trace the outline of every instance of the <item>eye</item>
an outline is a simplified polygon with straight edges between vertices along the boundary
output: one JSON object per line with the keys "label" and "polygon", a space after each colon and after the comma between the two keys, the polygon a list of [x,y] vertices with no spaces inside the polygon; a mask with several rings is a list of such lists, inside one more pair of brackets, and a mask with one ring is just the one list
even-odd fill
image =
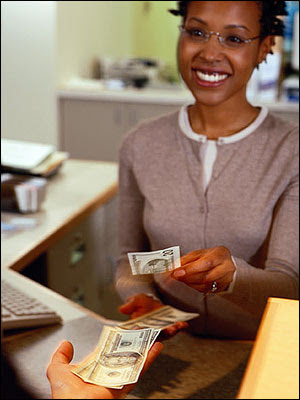
{"label": "eye", "polygon": [[226,36],[225,40],[227,43],[234,44],[240,44],[244,42],[245,41],[238,36],[234,35],[229,35],[227,36]]}
{"label": "eye", "polygon": [[195,37],[201,37],[199,38],[205,37],[205,32],[202,30],[198,28],[189,28],[186,30],[189,35]]}

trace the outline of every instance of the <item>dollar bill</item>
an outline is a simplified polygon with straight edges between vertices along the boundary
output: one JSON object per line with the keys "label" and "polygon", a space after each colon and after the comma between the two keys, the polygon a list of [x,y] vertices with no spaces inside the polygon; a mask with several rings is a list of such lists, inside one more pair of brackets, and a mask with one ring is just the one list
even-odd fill
{"label": "dollar bill", "polygon": [[120,389],[125,385],[137,382],[141,371],[147,357],[148,352],[160,331],[150,328],[135,330],[127,330],[116,327],[104,326],[100,336],[98,344],[93,353],[82,362],[72,368],[72,372],[79,376],[86,382],[95,384],[111,388]]}
{"label": "dollar bill", "polygon": [[144,274],[149,274],[160,273],[170,271],[175,269],[181,266],[180,257],[180,250],[179,246],[175,246],[166,249],[149,252],[136,252],[128,253],[128,256],[132,272],[133,275]]}
{"label": "dollar bill", "polygon": [[197,313],[191,313],[182,311],[170,306],[166,305],[149,313],[147,313],[137,318],[131,319],[120,324],[118,326],[124,329],[141,329],[146,328],[163,329],[179,321],[187,321],[194,318],[198,317],[200,315]]}

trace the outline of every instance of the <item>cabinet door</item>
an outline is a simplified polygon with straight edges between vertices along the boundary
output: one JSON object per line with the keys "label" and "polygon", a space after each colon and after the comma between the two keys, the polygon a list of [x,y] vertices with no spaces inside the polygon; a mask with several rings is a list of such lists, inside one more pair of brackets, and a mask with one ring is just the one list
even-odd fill
{"label": "cabinet door", "polygon": [[60,130],[60,146],[63,151],[69,152],[71,158],[85,159],[107,161],[118,161],[118,152],[122,139],[129,130],[145,119],[156,117],[179,109],[179,106],[162,104],[140,103],[130,103],[114,101],[63,98],[59,100]]}
{"label": "cabinet door", "polygon": [[126,128],[123,126],[122,103],[93,100],[69,99],[60,99],[60,127],[61,149],[70,153],[70,158],[107,161],[117,161],[118,147],[123,132]]}
{"label": "cabinet door", "polygon": [[[87,295],[91,295],[93,290],[85,290],[93,280],[90,278],[93,255],[93,249],[91,248],[90,241],[91,236],[88,218],[75,227],[71,232],[67,234],[50,248],[47,253],[47,279],[49,288],[80,304],[88,306]],[[104,222],[99,221],[100,227]]]}
{"label": "cabinet door", "polygon": [[47,279],[49,288],[76,302],[81,304],[87,308],[104,316],[111,319],[119,315],[116,308],[121,304],[121,300],[115,291],[113,281],[115,272],[118,253],[117,210],[117,195],[104,205],[96,209],[73,229],[50,248],[47,253]]}
{"label": "cabinet door", "polygon": [[152,118],[178,110],[179,110],[180,106],[176,105],[159,104],[143,103],[124,103],[124,114],[127,118],[125,122],[127,131],[140,122],[146,119]]}

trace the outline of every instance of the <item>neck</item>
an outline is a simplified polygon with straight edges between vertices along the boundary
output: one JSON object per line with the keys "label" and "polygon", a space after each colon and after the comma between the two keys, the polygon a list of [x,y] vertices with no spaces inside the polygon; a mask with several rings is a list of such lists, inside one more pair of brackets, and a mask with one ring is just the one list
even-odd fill
{"label": "neck", "polygon": [[209,140],[215,140],[221,137],[225,137],[230,136],[244,129],[252,123],[257,117],[259,113],[259,109],[254,107],[245,100],[245,104],[239,104],[239,107],[233,107],[232,105],[223,103],[216,106],[209,106],[197,103],[189,107],[188,112],[190,123],[194,132],[205,135]]}

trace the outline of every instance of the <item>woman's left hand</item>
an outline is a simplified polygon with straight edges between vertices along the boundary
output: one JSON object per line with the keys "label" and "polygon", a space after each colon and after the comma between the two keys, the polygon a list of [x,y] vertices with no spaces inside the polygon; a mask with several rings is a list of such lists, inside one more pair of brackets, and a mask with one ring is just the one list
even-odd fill
{"label": "woman's left hand", "polygon": [[213,248],[197,250],[189,253],[181,257],[181,267],[172,272],[171,276],[176,279],[201,292],[211,292],[213,283],[214,281],[217,284],[215,292],[221,292],[227,289],[232,281],[236,269],[231,257],[231,253],[226,247],[218,246]]}

